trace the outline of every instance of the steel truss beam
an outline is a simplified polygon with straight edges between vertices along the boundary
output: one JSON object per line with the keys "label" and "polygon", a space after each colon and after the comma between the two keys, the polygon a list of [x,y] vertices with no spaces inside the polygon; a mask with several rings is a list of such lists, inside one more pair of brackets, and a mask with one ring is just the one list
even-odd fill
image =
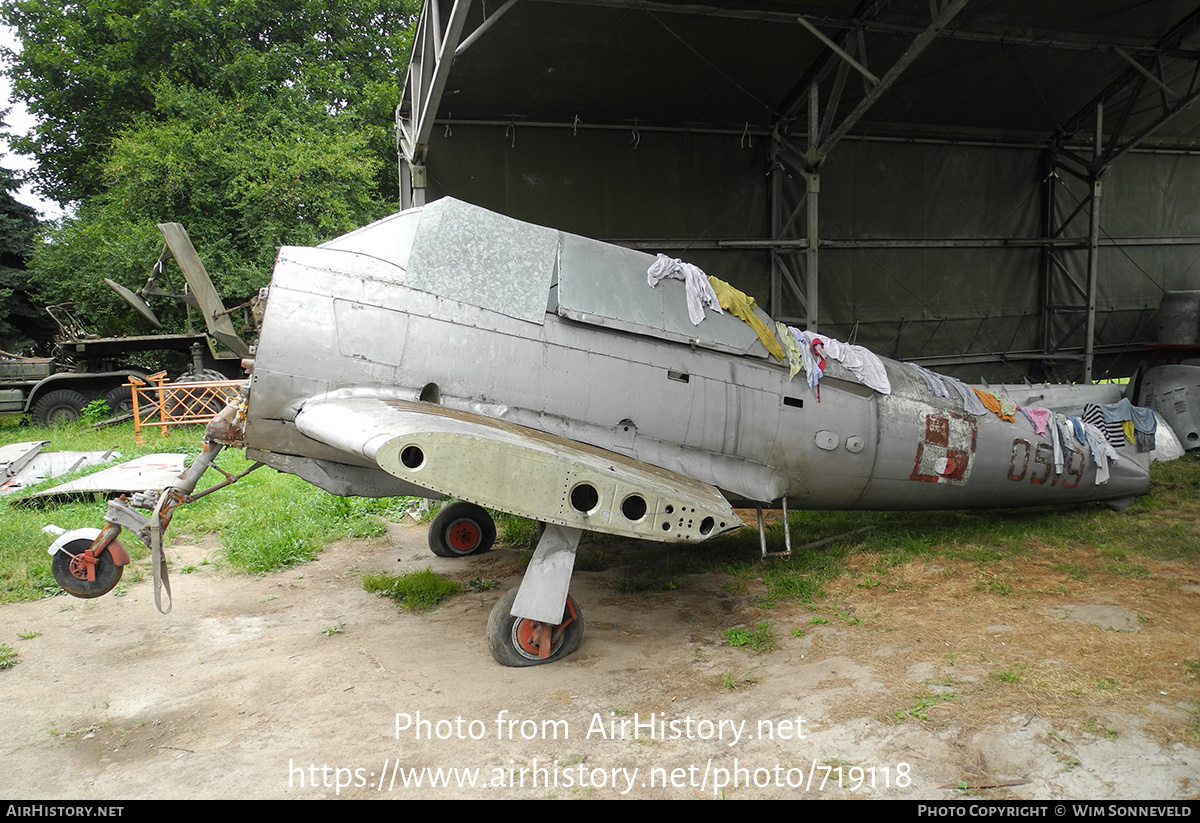
{"label": "steel truss beam", "polygon": [[[906,238],[820,239],[821,248],[844,250],[890,249],[945,249],[1050,248],[1060,252],[1086,250],[1090,247],[1088,237],[1007,237],[1003,238]],[[688,248],[710,250],[742,250],[755,249],[788,253],[808,248],[808,238],[799,238],[787,240],[706,237],[708,238],[600,238],[605,242],[634,249]],[[1098,242],[1099,247],[1200,245],[1200,236],[1131,236],[1127,237],[1101,237]],[[1088,205],[1086,200],[1080,204],[1079,212]],[[1060,225],[1065,225],[1070,221],[1064,220]]]}
{"label": "steel truss beam", "polygon": [[[1056,238],[1087,214],[1086,268],[1078,272],[1078,255],[1064,255],[1065,247],[1047,246],[1043,256],[1041,321],[1042,349],[1049,354],[1064,350],[1083,327],[1081,379],[1091,382],[1097,346],[1096,315],[1099,252],[1101,245],[1100,208],[1104,175],[1116,161],[1128,154],[1200,98],[1200,54],[1177,48],[1200,27],[1200,9],[1183,19],[1157,45],[1152,53],[1136,58],[1120,48],[1113,48],[1115,56],[1128,65],[1125,71],[1082,110],[1070,118],[1047,153],[1047,183],[1045,191],[1045,225],[1048,238]],[[1065,218],[1059,219],[1060,172],[1087,184],[1088,190]],[[1125,134],[1129,119],[1147,94],[1157,98],[1158,115],[1151,123],[1129,138]],[[1062,145],[1068,136],[1081,129],[1088,124],[1092,133],[1092,157],[1086,158]],[[1186,89],[1174,88],[1167,83],[1168,60],[1192,62],[1190,72],[1178,72],[1186,78]],[[1111,104],[1120,111],[1106,138],[1104,118],[1105,104]],[[1060,295],[1064,290],[1081,298],[1081,303],[1064,302]]]}
{"label": "steel truss beam", "polygon": [[[773,249],[771,257],[771,310],[782,316],[783,289],[786,285],[803,306],[805,328],[818,329],[819,305],[819,250],[821,245],[819,223],[820,168],[836,146],[946,28],[970,0],[930,0],[931,20],[928,26],[917,34],[904,52],[880,78],[869,70],[861,26],[848,30],[839,45],[803,17],[797,21],[829,48],[829,55],[815,66],[793,91],[772,131],[771,164],[771,212],[772,240],[781,244],[797,240],[793,227],[799,214],[799,206],[786,219],[783,213],[784,177],[789,165],[805,179],[804,210],[806,215],[804,245],[792,247],[795,252],[803,252],[803,293],[782,252],[783,244]],[[864,93],[852,110],[835,124],[836,117],[850,67],[863,76]],[[807,108],[807,149],[799,149],[786,137],[805,104]],[[855,19],[865,21],[875,18],[883,8],[882,2],[867,2],[861,5]],[[820,88],[830,75],[834,76],[822,119],[820,107]]]}
{"label": "steel truss beam", "polygon": [[400,157],[400,178],[402,208],[424,204],[426,183],[425,164],[431,132],[471,4],[471,0],[455,0],[449,14],[443,19],[438,0],[429,0],[422,8],[414,36],[408,73],[401,100],[396,112],[397,146]]}
{"label": "steel truss beam", "polygon": [[[875,13],[865,12],[863,6],[847,17],[829,15],[829,8],[797,6],[794,10],[780,11],[778,4],[745,2],[730,8],[702,3],[681,4],[640,0],[534,0],[537,2],[653,12],[657,14],[676,14],[691,17],[708,17],[792,25],[808,22],[828,28],[860,32],[915,36],[925,30],[918,26],[877,20]],[[1055,50],[1086,51],[1113,51],[1118,48],[1135,55],[1151,56],[1160,53],[1157,45],[1130,38],[1124,38],[1115,44],[1111,38],[1028,27],[1015,30],[1007,27],[1002,29],[978,29],[951,28],[938,33],[938,38]],[[1200,51],[1181,49],[1177,47],[1164,52],[1168,57],[1200,58]]]}
{"label": "steel truss beam", "polygon": [[[1064,254],[1064,246],[1046,245],[1043,258],[1040,330],[1044,353],[1054,354],[1066,349],[1082,327],[1084,334],[1080,359],[1082,372],[1068,376],[1091,383],[1096,349],[1095,317],[1098,286],[1098,263],[1100,243],[1100,200],[1103,189],[1101,171],[1092,171],[1090,162],[1086,176],[1068,168],[1067,164],[1078,164],[1080,158],[1052,151],[1047,152],[1044,224],[1048,239],[1056,239],[1086,216],[1087,224],[1086,244],[1073,246],[1072,251],[1086,250],[1085,272],[1079,272],[1073,255]],[[1066,186],[1058,173],[1065,170],[1088,186],[1087,192],[1064,218],[1060,217],[1060,189]],[[1103,154],[1103,105],[1098,102],[1095,113],[1094,159],[1098,160]],[[1063,289],[1083,302],[1069,302],[1062,295]]]}

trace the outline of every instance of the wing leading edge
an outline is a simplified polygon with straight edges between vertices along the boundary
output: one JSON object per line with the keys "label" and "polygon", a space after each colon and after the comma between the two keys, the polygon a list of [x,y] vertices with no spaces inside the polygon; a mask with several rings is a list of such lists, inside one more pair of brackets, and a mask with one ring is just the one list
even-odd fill
{"label": "wing leading edge", "polygon": [[333,396],[307,402],[295,418],[300,432],[322,443],[372,460],[388,473],[417,486],[520,516],[569,527],[666,542],[698,541],[744,526],[717,488],[684,476],[604,450],[470,412],[428,403],[377,397]]}

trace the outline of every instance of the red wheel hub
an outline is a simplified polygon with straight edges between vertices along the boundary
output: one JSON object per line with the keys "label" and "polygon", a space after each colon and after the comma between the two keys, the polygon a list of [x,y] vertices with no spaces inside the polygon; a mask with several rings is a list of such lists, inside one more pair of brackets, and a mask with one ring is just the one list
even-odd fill
{"label": "red wheel hub", "polygon": [[514,638],[520,649],[528,655],[545,658],[549,656],[552,646],[552,630],[556,627],[534,620],[524,619],[517,624],[514,634]]}
{"label": "red wheel hub", "polygon": [[446,530],[446,543],[457,552],[469,552],[480,545],[482,537],[482,532],[479,526],[473,521],[464,519],[455,522]]}
{"label": "red wheel hub", "polygon": [[69,570],[72,576],[80,580],[85,580],[93,583],[95,579],[95,574],[96,558],[91,555],[89,551],[83,551],[73,557],[69,565]]}

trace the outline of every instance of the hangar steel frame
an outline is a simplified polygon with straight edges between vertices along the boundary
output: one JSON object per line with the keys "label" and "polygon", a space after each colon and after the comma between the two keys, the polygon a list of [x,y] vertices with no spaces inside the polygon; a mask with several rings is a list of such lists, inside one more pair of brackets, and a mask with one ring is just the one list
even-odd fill
{"label": "hangar steel frame", "polygon": [[[780,2],[740,4],[736,7],[643,0],[506,0],[488,13],[481,0],[427,0],[421,12],[397,123],[402,205],[423,204],[430,188],[427,166],[436,129],[503,128],[506,139],[520,130],[629,132],[635,142],[645,133],[709,134],[765,143],[769,182],[764,188],[769,227],[762,237],[713,236],[685,238],[690,250],[753,251],[769,255],[769,280],[765,285],[772,312],[781,319],[816,329],[826,314],[818,303],[822,251],[1031,249],[1041,257],[1035,326],[1037,346],[1019,346],[1023,328],[991,330],[986,316],[974,328],[943,314],[926,343],[945,325],[954,328],[963,351],[907,349],[908,358],[939,366],[1025,361],[1036,364],[1037,376],[1090,380],[1097,376],[1096,360],[1147,334],[1148,308],[1141,308],[1128,341],[1100,343],[1097,325],[1102,250],[1200,244],[1200,232],[1110,236],[1102,226],[1104,182],[1113,165],[1138,152],[1198,157],[1196,115],[1187,113],[1200,94],[1200,10],[1193,8],[1153,41],[1095,31],[1004,30],[978,25],[956,25],[972,0],[928,0],[923,22],[888,17],[889,0],[826,3],[824,9]],[[504,36],[502,22],[516,6],[594,8],[622,12],[790,26],[814,56],[767,118],[730,122],[731,116],[705,123],[643,122],[599,114],[570,118],[542,110],[515,114],[479,107],[473,116],[451,116],[444,105],[454,63],[480,42]],[[1017,148],[1042,153],[1041,234],[978,237],[823,236],[819,207],[824,167],[845,140],[863,143]],[[1099,91],[1048,134],[923,124],[864,124],[878,105],[934,44],[947,41],[1075,55],[1120,63]],[[681,248],[681,237],[606,237],[647,251]],[[1165,132],[1170,139],[1148,149],[1147,141]],[[982,336],[1000,345],[977,345]],[[1118,113],[1106,124],[1105,108]],[[906,328],[901,317],[896,342]]]}

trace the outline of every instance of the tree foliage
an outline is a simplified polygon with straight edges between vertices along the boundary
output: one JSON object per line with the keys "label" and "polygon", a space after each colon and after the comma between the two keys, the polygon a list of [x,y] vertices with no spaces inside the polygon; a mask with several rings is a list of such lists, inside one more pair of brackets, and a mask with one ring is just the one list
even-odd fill
{"label": "tree foliage", "polygon": [[43,192],[77,206],[74,214],[48,233],[31,260],[39,298],[46,303],[78,300],[85,323],[102,332],[139,329],[139,324],[102,282],[106,276],[135,288],[142,284],[162,244],[156,223],[183,223],[226,302],[242,301],[265,283],[278,245],[316,244],[390,212],[397,194],[393,114],[406,64],[416,0],[80,0],[63,4],[46,0],[9,0],[0,11],[0,21],[15,26],[23,47],[5,56],[16,94],[40,121],[30,134],[12,143],[38,159],[36,178]]}
{"label": "tree foliage", "polygon": [[21,343],[36,335],[41,324],[42,315],[29,299],[29,273],[25,270],[27,260],[34,247],[34,239],[39,227],[35,210],[15,199],[12,193],[21,185],[18,177],[11,171],[0,167],[0,349],[9,350],[19,348]]}
{"label": "tree foliage", "polygon": [[87,322],[105,329],[123,325],[128,316],[102,281],[106,276],[135,288],[143,283],[162,245],[157,222],[182,222],[201,255],[220,295],[240,302],[263,286],[279,245],[313,245],[382,216],[391,207],[378,196],[374,180],[381,162],[370,149],[370,132],[353,116],[328,117],[319,106],[296,95],[254,93],[229,99],[188,87],[172,88],[164,81],[155,89],[158,119],[135,123],[118,133],[100,170],[106,188],[82,203],[75,218],[65,221],[35,253],[32,265],[40,274],[40,297],[47,303],[77,300],[88,306]]}
{"label": "tree foliage", "polygon": [[[3,52],[16,95],[40,121],[28,138],[15,142],[16,149],[36,156],[40,166],[37,177],[43,191],[61,202],[76,201],[103,191],[101,167],[115,137],[132,122],[156,118],[161,80],[176,88],[188,86],[227,98],[255,94],[300,93],[334,115],[350,109],[376,128],[371,144],[381,157],[393,156],[392,115],[407,60],[416,0],[79,0],[65,3],[49,0],[10,0],[0,7],[0,21],[15,28],[23,46],[18,53]],[[394,178],[379,176],[382,191],[394,185]]]}

